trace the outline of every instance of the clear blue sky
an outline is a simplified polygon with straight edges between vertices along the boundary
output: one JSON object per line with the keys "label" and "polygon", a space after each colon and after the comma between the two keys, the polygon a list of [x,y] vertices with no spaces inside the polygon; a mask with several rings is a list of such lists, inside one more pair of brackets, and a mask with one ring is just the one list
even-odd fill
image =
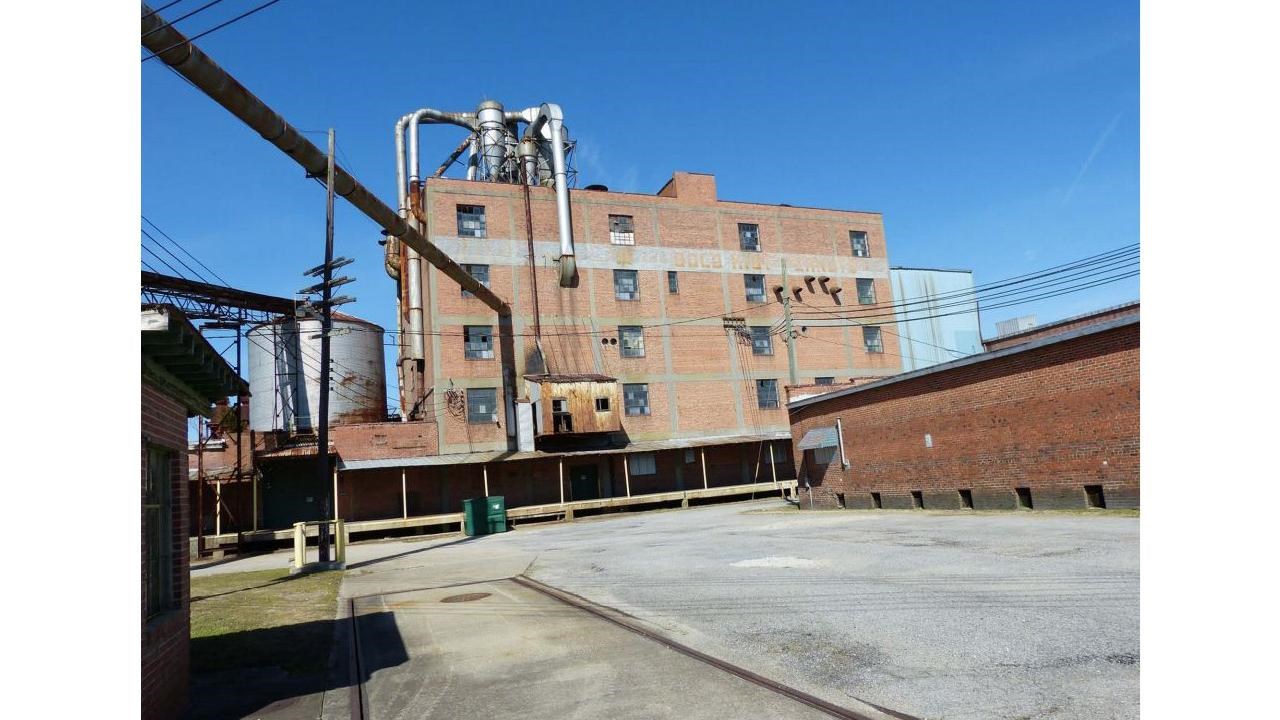
{"label": "clear blue sky", "polygon": [[[394,204],[393,123],[418,106],[467,111],[487,97],[515,107],[558,101],[579,144],[579,184],[603,183],[616,190],[656,192],[675,169],[714,173],[721,198],[883,212],[891,265],[972,269],[980,284],[1137,242],[1139,227],[1139,22],[1137,2],[838,2],[460,3],[285,0],[198,42],[212,57],[299,129],[336,128],[341,162],[389,204]],[[287,296],[307,284],[299,273],[322,260],[325,194],[290,160],[154,59],[142,65],[142,212],[235,286]],[[394,330],[394,285],[382,270],[378,228],[339,200],[336,252],[355,258],[352,313]],[[984,315],[984,333],[991,334],[995,320],[1034,312],[1044,321],[1138,298],[1137,279]],[[259,3],[255,0],[231,0],[178,25],[192,35]],[[442,128],[423,133],[423,165],[434,168],[462,137]],[[162,14],[169,20],[200,3],[188,0]]]}

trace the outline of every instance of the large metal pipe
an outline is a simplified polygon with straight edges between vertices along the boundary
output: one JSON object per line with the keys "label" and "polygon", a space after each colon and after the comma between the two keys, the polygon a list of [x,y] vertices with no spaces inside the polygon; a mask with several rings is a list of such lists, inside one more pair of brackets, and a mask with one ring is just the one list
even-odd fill
{"label": "large metal pipe", "polygon": [[409,160],[410,164],[409,183],[420,179],[419,170],[419,125],[431,123],[453,124],[472,130],[476,130],[476,115],[472,113],[460,113],[446,112],[428,108],[422,108],[408,115],[407,123],[409,131]]}
{"label": "large metal pipe", "polygon": [[[278,114],[245,88],[177,30],[163,20],[144,3],[142,7],[142,45],[198,88],[295,161],[313,176],[320,177],[327,168],[327,156]],[[467,273],[456,262],[381,201],[339,165],[335,170],[335,191],[391,235],[397,237],[465,289],[472,293],[501,316],[511,316],[511,307],[492,291]]]}
{"label": "large metal pipe", "polygon": [[537,141],[544,124],[549,132],[553,164],[553,181],[556,195],[557,215],[561,248],[560,269],[560,287],[576,288],[579,283],[574,247],[567,181],[567,166],[564,147],[563,114],[558,104],[545,103],[538,108],[537,117],[530,122],[525,134],[525,139]]}

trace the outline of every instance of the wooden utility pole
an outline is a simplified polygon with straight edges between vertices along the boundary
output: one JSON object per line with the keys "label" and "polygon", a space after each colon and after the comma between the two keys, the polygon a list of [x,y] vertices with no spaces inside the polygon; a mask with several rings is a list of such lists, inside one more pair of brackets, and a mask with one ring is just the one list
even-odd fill
{"label": "wooden utility pole", "polygon": [[318,544],[319,561],[324,563],[329,561],[330,534],[329,529],[330,509],[336,498],[331,497],[330,477],[331,471],[328,450],[328,411],[331,374],[330,369],[330,334],[332,327],[332,280],[334,241],[334,218],[335,140],[334,131],[331,127],[328,132],[328,148],[326,182],[327,197],[326,204],[325,252],[322,276],[321,330],[320,345],[319,413],[317,438],[318,444],[318,474],[325,492]]}

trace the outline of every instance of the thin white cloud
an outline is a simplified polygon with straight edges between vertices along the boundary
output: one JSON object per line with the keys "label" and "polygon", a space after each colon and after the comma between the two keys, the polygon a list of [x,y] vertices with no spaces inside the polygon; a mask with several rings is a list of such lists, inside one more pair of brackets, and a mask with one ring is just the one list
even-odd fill
{"label": "thin white cloud", "polygon": [[1101,134],[1087,157],[1080,170],[1063,197],[1062,204],[1065,205],[1071,198],[1079,184],[1106,143],[1121,119],[1123,112],[1119,112],[1111,121]]}

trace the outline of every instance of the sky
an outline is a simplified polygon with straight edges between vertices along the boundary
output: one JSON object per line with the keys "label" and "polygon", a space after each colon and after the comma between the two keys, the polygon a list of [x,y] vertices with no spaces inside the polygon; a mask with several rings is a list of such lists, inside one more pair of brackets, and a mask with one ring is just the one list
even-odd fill
{"label": "sky", "polygon": [[[980,285],[1138,242],[1139,224],[1139,18],[1137,2],[667,2],[445,3],[396,1],[284,0],[197,41],[202,50],[322,148],[326,128],[335,128],[340,163],[389,205],[395,203],[393,125],[399,116],[420,107],[468,111],[487,98],[515,108],[559,102],[578,148],[579,187],[598,182],[620,191],[655,193],[675,170],[713,173],[722,199],[882,212],[891,266],[969,269]],[[295,163],[155,59],[142,64],[142,213],[236,288],[289,296],[310,283],[301,273],[323,261],[325,194]],[[341,200],[337,202],[335,253],[356,259],[343,272],[358,279],[342,291],[359,299],[342,310],[395,329],[394,282],[383,272],[379,228]],[[1077,293],[983,314],[983,334],[993,335],[995,321],[1031,313],[1044,322],[1139,298],[1138,279],[1131,279]],[[191,36],[260,4],[261,0],[229,0],[176,25]],[[432,168],[456,146],[466,131],[430,127],[422,133],[422,166]],[[203,4],[186,0],[160,14],[169,21]]]}

